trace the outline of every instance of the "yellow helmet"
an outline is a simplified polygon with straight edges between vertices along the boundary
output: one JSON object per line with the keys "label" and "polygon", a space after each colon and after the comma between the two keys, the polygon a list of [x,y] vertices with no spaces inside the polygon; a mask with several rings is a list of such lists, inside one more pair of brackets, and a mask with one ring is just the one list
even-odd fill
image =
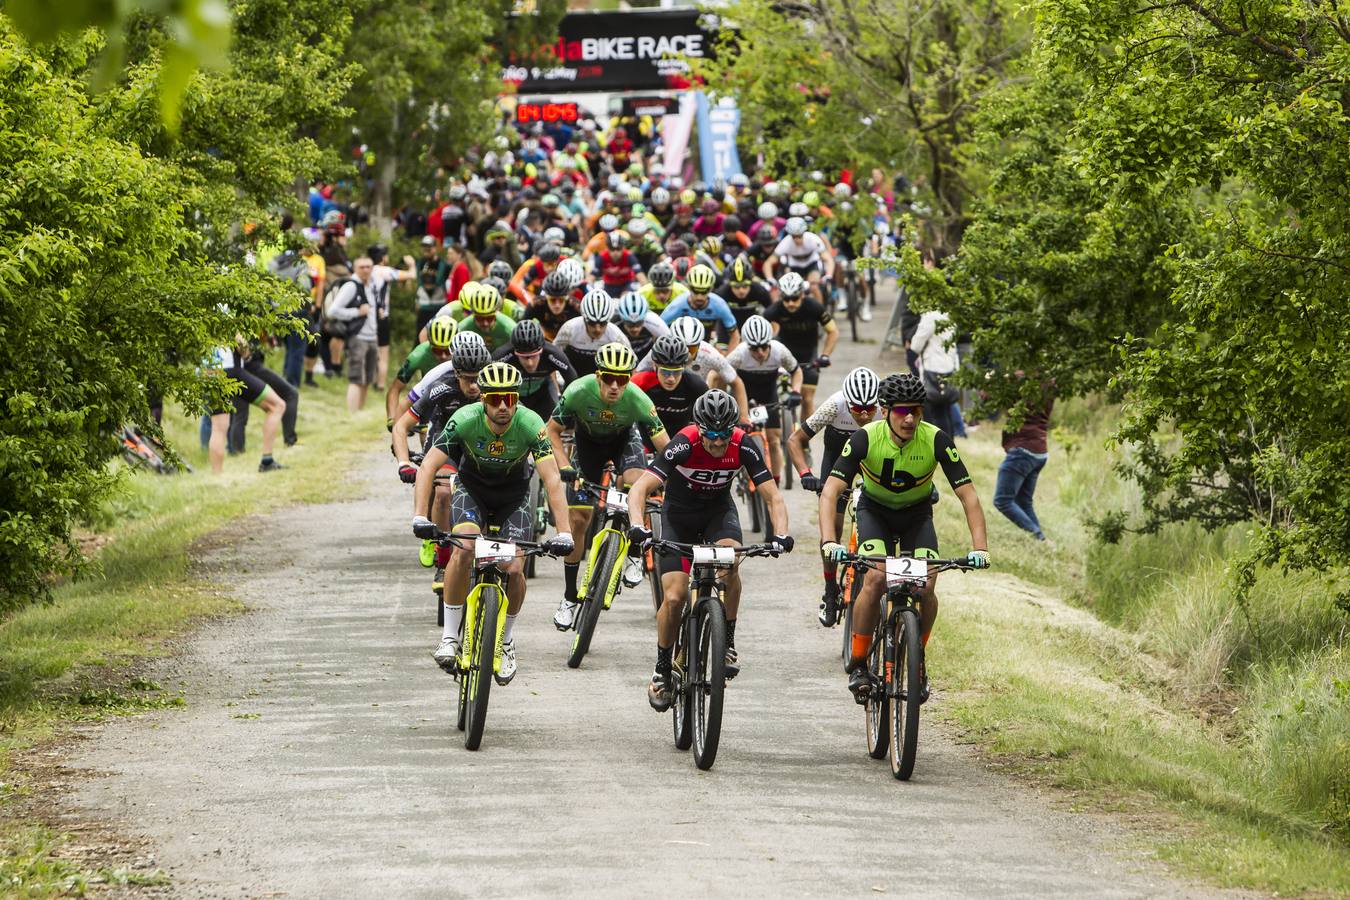
{"label": "yellow helmet", "polygon": [[686,282],[691,291],[699,293],[706,293],[712,290],[716,280],[716,276],[713,270],[705,265],[699,264],[690,269],[686,278]]}
{"label": "yellow helmet", "polygon": [[461,288],[458,297],[458,301],[465,312],[471,312],[470,305],[471,298],[474,297],[480,285],[478,281],[470,280],[465,283]]}
{"label": "yellow helmet", "polygon": [[498,361],[487,365],[478,373],[477,384],[482,392],[518,392],[523,382],[523,378],[519,370],[506,362]]}
{"label": "yellow helmet", "polygon": [[433,317],[427,326],[428,340],[432,347],[438,349],[448,349],[458,329],[455,321],[449,315]]}
{"label": "yellow helmet", "polygon": [[637,357],[629,346],[621,342],[616,341],[605,344],[598,349],[595,357],[597,370],[612,372],[618,374],[627,374],[632,372],[637,364]]}

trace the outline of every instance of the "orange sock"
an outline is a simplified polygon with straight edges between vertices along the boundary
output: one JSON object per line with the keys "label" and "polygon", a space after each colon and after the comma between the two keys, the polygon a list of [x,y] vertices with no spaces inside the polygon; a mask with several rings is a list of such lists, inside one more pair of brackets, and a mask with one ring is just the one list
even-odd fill
{"label": "orange sock", "polygon": [[926,648],[928,641],[931,636],[931,632],[922,636],[922,645]]}
{"label": "orange sock", "polygon": [[869,634],[852,633],[851,654],[854,660],[861,660],[866,658],[870,650],[872,642],[872,636]]}

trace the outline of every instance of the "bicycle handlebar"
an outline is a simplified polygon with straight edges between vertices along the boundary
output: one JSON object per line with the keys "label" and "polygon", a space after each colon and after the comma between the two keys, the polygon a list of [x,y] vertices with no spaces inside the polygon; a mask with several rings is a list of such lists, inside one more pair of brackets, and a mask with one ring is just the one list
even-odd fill
{"label": "bicycle handlebar", "polygon": [[433,539],[438,546],[446,547],[451,546],[461,549],[472,549],[472,542],[480,537],[486,540],[500,540],[505,543],[513,543],[517,548],[516,558],[521,558],[540,555],[552,555],[543,543],[527,541],[510,541],[481,534],[474,534],[456,535],[438,528]]}
{"label": "bicycle handlebar", "polygon": [[[931,568],[935,568],[936,572],[940,572],[952,570],[971,571],[975,569],[964,559],[920,559]],[[877,571],[884,571],[884,559],[879,560],[875,557],[871,557],[853,553],[846,553],[842,561],[849,563],[858,563]]]}
{"label": "bicycle handlebar", "polygon": [[[649,548],[689,555],[697,546],[723,546],[721,545],[704,545],[678,542],[654,538],[648,541],[644,542],[643,549]],[[742,556],[777,556],[781,553],[772,543],[762,543],[749,545],[724,548],[733,550],[734,555]]]}

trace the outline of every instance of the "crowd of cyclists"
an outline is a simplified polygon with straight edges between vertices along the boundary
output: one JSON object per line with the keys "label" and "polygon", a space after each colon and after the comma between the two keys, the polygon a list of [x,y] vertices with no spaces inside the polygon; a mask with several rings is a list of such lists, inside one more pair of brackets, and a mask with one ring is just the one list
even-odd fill
{"label": "crowd of cyclists", "polygon": [[[380,245],[351,260],[346,249],[351,222],[322,185],[311,191],[311,253],[281,253],[267,265],[283,276],[304,261],[311,279],[326,281],[308,314],[313,336],[287,375],[348,374],[350,408],[360,408],[371,385],[383,390],[397,476],[415,489],[413,529],[443,605],[443,632],[432,657],[449,672],[459,657],[472,552],[433,540],[439,535],[491,535],[506,542],[538,541],[563,563],[564,589],[553,619],[559,631],[574,627],[587,540],[602,483],[626,488],[633,513],[622,582],[660,581],[656,653],[647,699],[656,710],[669,708],[673,634],[688,594],[690,559],[663,552],[647,572],[641,555],[654,536],[642,513],[650,498],[659,503],[663,539],[684,543],[740,545],[745,537],[734,489],[741,478],[760,496],[774,554],[792,552],[796,544],[780,486],[787,466],[803,489],[820,493],[821,624],[834,627],[839,614],[842,517],[853,495],[858,553],[936,557],[934,472],[940,467],[965,510],[970,532],[969,566],[989,565],[983,513],[953,439],[924,417],[929,390],[913,370],[884,375],[856,367],[819,403],[815,393],[839,340],[844,266],[891,238],[894,201],[878,172],[868,181],[814,172],[799,185],[757,173],[704,184],[665,170],[639,128],[554,125],[513,132],[448,175],[429,215],[402,210],[396,224],[421,243],[421,256],[391,268]],[[874,571],[865,580],[854,612],[849,688],[861,704],[874,687],[866,666],[882,585]],[[390,286],[401,279],[415,284],[417,342],[399,366],[388,361]],[[527,592],[524,565],[509,565],[499,684],[510,683],[518,669],[514,626]],[[726,587],[726,677],[739,673],[735,634],[742,585],[734,572]],[[924,593],[924,640],[937,613],[934,577]],[[823,446],[813,467],[812,439],[823,432]],[[555,533],[540,534],[541,509]]]}

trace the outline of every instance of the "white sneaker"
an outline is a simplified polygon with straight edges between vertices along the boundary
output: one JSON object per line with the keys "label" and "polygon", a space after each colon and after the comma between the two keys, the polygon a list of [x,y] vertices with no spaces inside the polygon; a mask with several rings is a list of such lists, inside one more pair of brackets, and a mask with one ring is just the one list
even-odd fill
{"label": "white sneaker", "polygon": [[846,295],[841,294],[836,303],[836,312],[846,312],[848,308],[848,300]]}
{"label": "white sneaker", "polygon": [[553,620],[556,628],[561,631],[565,631],[570,630],[573,626],[579,604],[564,599],[561,603],[556,612]]}
{"label": "white sneaker", "polygon": [[456,671],[458,664],[457,660],[460,652],[460,644],[456,637],[443,637],[439,645],[433,653],[433,660],[445,671],[451,673]]}
{"label": "white sneaker", "polygon": [[859,319],[864,322],[868,322],[872,321],[872,312],[870,306],[863,306],[859,313]]}
{"label": "white sneaker", "polygon": [[633,557],[625,557],[622,579],[625,586],[630,587],[635,587],[642,583],[644,575],[644,568],[641,560]]}
{"label": "white sneaker", "polygon": [[500,672],[495,675],[495,679],[498,684],[503,686],[510,683],[517,673],[518,667],[514,640],[503,643]]}

